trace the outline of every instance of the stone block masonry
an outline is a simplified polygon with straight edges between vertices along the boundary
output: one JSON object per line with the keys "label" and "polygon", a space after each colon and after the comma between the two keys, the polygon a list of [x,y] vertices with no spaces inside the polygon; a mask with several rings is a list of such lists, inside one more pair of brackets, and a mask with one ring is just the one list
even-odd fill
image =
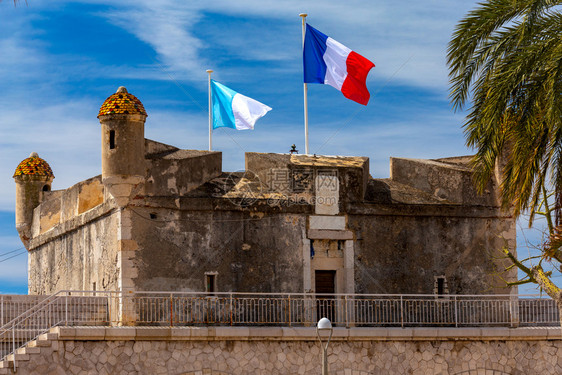
{"label": "stone block masonry", "polygon": [[[268,327],[181,327],[177,328],[155,327],[61,327],[51,330],[52,344],[40,346],[40,351],[28,353],[29,360],[18,361],[18,374],[40,375],[59,374],[160,374],[183,375],[224,374],[320,374],[320,349],[314,328]],[[329,350],[330,373],[338,375],[396,374],[509,375],[562,374],[562,337],[560,328],[360,328],[336,328]],[[0,368],[0,374],[12,374],[9,368]]]}

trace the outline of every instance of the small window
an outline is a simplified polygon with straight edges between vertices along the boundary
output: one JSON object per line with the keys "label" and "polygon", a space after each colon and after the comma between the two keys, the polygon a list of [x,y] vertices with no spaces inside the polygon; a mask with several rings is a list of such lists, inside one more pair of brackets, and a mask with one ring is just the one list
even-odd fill
{"label": "small window", "polygon": [[115,130],[110,130],[109,135],[109,148],[111,149],[115,149]]}
{"label": "small window", "polygon": [[444,290],[445,290],[444,286],[445,282],[444,278],[438,278],[437,283],[438,281],[437,289],[437,293],[438,295],[442,295],[445,294]]}
{"label": "small window", "polygon": [[149,216],[150,214],[150,219],[157,219],[157,214],[155,213],[150,213]]}
{"label": "small window", "polygon": [[444,298],[445,295],[449,294],[449,292],[446,277],[444,276],[435,276],[434,287],[434,294],[436,294],[437,298]]}
{"label": "small window", "polygon": [[215,272],[208,272],[206,273],[205,274],[205,291],[211,295],[217,291],[217,273]]}
{"label": "small window", "polygon": [[49,192],[51,189],[50,185],[44,185],[42,189],[43,192]]}

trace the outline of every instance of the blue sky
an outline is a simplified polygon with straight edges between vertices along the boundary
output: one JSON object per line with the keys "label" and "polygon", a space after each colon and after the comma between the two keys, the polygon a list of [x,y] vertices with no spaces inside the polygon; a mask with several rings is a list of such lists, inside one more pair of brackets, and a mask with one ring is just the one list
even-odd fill
{"label": "blue sky", "polygon": [[[365,107],[345,99],[340,92],[327,85],[309,85],[310,152],[319,154],[368,156],[373,177],[389,177],[388,157],[434,158],[468,154],[462,131],[463,113],[453,113],[447,97],[448,80],[445,62],[446,47],[456,22],[475,6],[475,2],[464,0],[432,0],[406,3],[353,1],[273,1],[255,0],[173,1],[169,0],[75,1],[28,0],[15,7],[11,1],[5,0],[0,3],[0,193],[0,255],[22,247],[13,224],[15,186],[12,177],[15,166],[34,151],[50,163],[55,175],[53,189],[62,189],[100,173],[100,131],[97,113],[104,100],[122,85],[142,101],[148,113],[145,137],[189,149],[206,149],[208,144],[207,111],[207,69],[214,69],[213,78],[241,93],[271,106],[274,110],[258,122],[254,131],[216,130],[213,136],[213,148],[223,152],[223,170],[232,171],[244,169],[244,152],[287,152],[293,143],[304,152],[300,13],[308,13],[308,22],[316,28],[376,63],[367,80],[372,101]],[[26,253],[20,250],[0,257],[0,293],[26,293]]]}

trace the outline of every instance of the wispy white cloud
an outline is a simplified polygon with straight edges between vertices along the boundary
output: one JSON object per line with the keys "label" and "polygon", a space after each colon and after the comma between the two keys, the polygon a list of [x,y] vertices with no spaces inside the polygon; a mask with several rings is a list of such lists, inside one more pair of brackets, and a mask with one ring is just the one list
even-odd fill
{"label": "wispy white cloud", "polygon": [[[307,12],[309,21],[329,35],[376,62],[376,74],[383,77],[392,77],[399,83],[444,90],[447,86],[447,74],[445,64],[446,46],[456,22],[472,7],[473,3],[459,0],[451,1],[441,0],[397,6],[392,3],[366,3],[362,1],[309,1],[304,4],[300,1],[246,1],[236,2],[224,0],[209,2],[186,2],[139,0],[118,2],[98,1],[93,2],[111,6],[106,12],[98,14],[150,45],[157,53],[159,61],[183,80],[198,80],[205,68],[214,67],[229,71],[230,64],[219,56],[210,56],[207,51],[211,47],[221,46],[224,56],[256,61],[277,61],[288,69],[299,70],[301,34],[299,12]],[[206,17],[208,13],[247,18],[244,23],[239,23],[235,29],[216,22],[214,18]],[[204,41],[197,36],[201,27],[206,29],[208,39]]]}
{"label": "wispy white cloud", "polygon": [[161,1],[142,1],[126,2],[123,7],[116,7],[102,15],[110,22],[124,29],[152,47],[157,52],[160,62],[177,74],[181,72],[180,79],[190,79],[194,72],[202,72],[205,68],[204,59],[201,55],[201,51],[204,47],[204,43],[193,34],[193,29],[202,16],[200,9],[187,2]]}
{"label": "wispy white cloud", "polygon": [[[362,1],[309,1],[304,4],[300,1],[246,1],[236,2],[224,0],[209,2],[188,2],[140,0],[127,0],[118,2],[98,0],[85,2],[104,6],[96,15],[121,28],[147,44],[156,52],[158,61],[147,60],[144,66],[102,66],[86,57],[67,56],[68,62],[56,61],[64,66],[66,74],[83,74],[91,77],[114,76],[168,80],[167,75],[159,69],[159,63],[181,80],[190,81],[200,80],[204,70],[210,67],[236,75],[228,60],[234,58],[250,61],[275,62],[279,64],[269,69],[291,71],[300,71],[300,49],[301,37],[299,12],[307,12],[309,21],[324,32],[374,61],[377,66],[372,76],[391,78],[397,83],[443,90],[447,89],[447,73],[445,65],[446,46],[456,22],[472,7],[474,3],[458,0],[436,0],[399,7],[391,3],[366,3]],[[48,56],[38,56],[38,50],[29,51],[31,38],[18,41],[14,39],[2,41],[13,60],[30,64],[37,56],[44,62]],[[209,14],[245,18],[234,27],[219,22]],[[209,54],[209,50],[218,46],[222,51],[220,55]],[[205,30],[206,40],[200,39],[201,28]],[[43,2],[39,7],[47,7]]]}
{"label": "wispy white cloud", "polygon": [[[72,67],[73,57],[69,56],[65,71],[70,74],[87,74],[92,77],[118,75],[132,78],[169,79],[157,66],[162,64],[181,80],[191,81],[200,80],[204,70],[210,67],[233,72],[227,59],[236,58],[250,61],[279,62],[273,69],[299,70],[301,34],[299,12],[307,12],[309,21],[324,32],[374,61],[377,66],[374,75],[385,78],[391,77],[397,83],[443,90],[447,88],[447,73],[445,65],[446,46],[455,24],[475,3],[458,0],[434,0],[427,2],[416,2],[403,6],[383,2],[369,3],[362,1],[282,1],[239,1],[219,0],[211,2],[190,2],[139,0],[126,0],[118,2],[106,0],[83,1],[104,7],[97,15],[149,45],[157,54],[157,62],[147,60],[144,66],[106,67],[84,58]],[[3,41],[3,45],[15,61],[30,63],[38,56],[37,49],[29,53],[29,43],[33,44],[33,39],[16,36],[13,40]],[[244,19],[233,27],[216,22],[216,14]],[[210,55],[208,50],[219,45],[223,56]],[[32,6],[47,9],[50,4],[40,2]],[[22,34],[30,34],[34,30],[21,27]],[[201,29],[205,30],[206,39],[202,40],[199,36]]]}

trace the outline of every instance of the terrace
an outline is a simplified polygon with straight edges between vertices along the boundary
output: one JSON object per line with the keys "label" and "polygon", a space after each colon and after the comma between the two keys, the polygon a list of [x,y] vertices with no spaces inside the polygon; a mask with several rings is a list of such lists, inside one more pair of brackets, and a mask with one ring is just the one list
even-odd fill
{"label": "terrace", "polygon": [[307,294],[222,293],[142,292],[132,293],[89,291],[62,291],[51,296],[0,296],[0,353],[4,356],[52,328],[58,326],[170,326],[267,326],[314,327],[319,318],[328,317],[336,327],[531,327],[560,325],[558,308],[552,299],[539,295],[423,295]]}

